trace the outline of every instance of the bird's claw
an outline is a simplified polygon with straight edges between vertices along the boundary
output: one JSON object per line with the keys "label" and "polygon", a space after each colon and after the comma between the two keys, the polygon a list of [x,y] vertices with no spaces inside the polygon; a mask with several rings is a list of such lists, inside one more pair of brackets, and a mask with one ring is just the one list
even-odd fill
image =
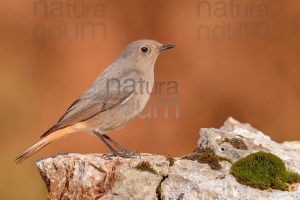
{"label": "bird's claw", "polygon": [[131,152],[126,150],[122,150],[122,151],[117,152],[119,151],[110,152],[112,153],[103,154],[100,156],[106,159],[112,160],[115,157],[130,158],[134,158],[138,157],[141,158],[141,157],[140,153],[136,152]]}

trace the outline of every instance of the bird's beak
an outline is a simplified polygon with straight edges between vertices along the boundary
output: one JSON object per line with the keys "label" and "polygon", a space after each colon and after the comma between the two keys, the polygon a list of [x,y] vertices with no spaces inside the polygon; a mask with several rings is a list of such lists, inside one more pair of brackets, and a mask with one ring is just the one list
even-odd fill
{"label": "bird's beak", "polygon": [[170,49],[175,47],[177,46],[169,44],[165,44],[161,46],[160,47],[160,51],[162,51]]}

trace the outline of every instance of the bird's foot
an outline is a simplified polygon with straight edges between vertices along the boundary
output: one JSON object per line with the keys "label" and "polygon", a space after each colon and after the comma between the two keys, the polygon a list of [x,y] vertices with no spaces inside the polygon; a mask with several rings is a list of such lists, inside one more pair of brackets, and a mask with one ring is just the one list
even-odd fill
{"label": "bird's foot", "polygon": [[129,158],[134,158],[138,157],[141,158],[141,157],[140,153],[136,152],[132,152],[125,150],[121,150],[123,151],[114,151],[110,153],[104,154],[102,154],[102,156],[103,158],[111,160],[116,157]]}
{"label": "bird's foot", "polygon": [[117,156],[128,158],[133,158],[137,157],[141,158],[141,154],[140,153],[136,151],[132,151],[132,152],[125,150],[120,151],[122,152],[116,152],[120,155]]}

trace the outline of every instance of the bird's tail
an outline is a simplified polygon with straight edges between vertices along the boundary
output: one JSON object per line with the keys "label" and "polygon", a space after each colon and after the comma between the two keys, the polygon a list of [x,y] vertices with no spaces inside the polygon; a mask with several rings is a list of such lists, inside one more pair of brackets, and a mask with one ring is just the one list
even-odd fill
{"label": "bird's tail", "polygon": [[51,142],[56,140],[68,134],[68,129],[60,129],[43,138],[39,141],[24,152],[18,156],[15,160],[17,164],[21,163],[22,162],[26,159],[28,158],[43,148],[47,145],[51,143]]}

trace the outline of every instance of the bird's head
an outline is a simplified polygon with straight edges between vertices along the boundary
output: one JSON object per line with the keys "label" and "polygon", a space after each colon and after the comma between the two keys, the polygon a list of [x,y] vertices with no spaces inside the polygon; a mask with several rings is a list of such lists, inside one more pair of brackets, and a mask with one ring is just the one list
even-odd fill
{"label": "bird's head", "polygon": [[145,65],[150,64],[148,65],[153,65],[156,60],[158,56],[161,52],[175,47],[174,45],[166,44],[162,44],[158,42],[153,40],[144,39],[142,40],[138,40],[131,43],[123,50],[120,56],[131,61],[138,65]]}

